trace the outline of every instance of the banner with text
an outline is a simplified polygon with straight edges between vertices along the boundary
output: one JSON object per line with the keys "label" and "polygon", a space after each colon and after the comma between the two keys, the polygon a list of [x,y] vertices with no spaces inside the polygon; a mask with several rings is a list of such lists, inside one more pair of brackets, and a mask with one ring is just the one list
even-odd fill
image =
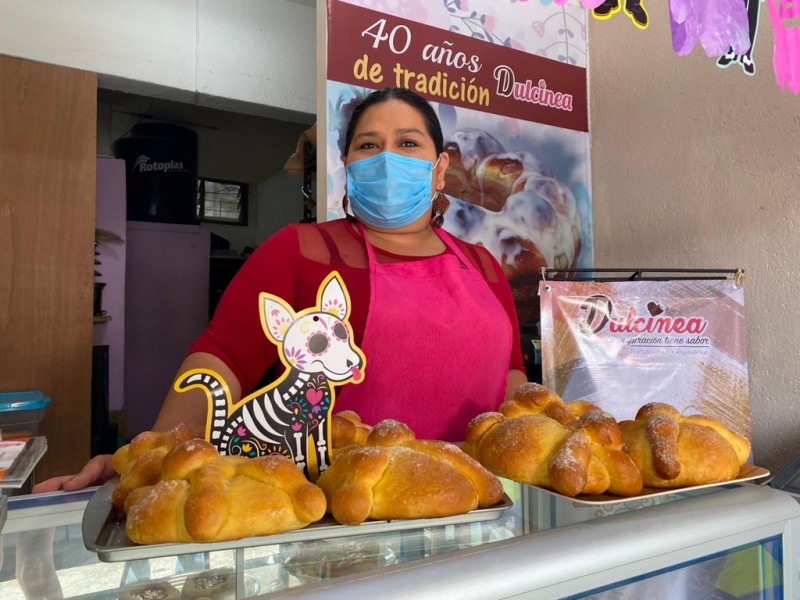
{"label": "banner with text", "polygon": [[443,228],[465,241],[483,245],[500,262],[510,282],[520,323],[532,323],[539,320],[538,267],[585,268],[593,266],[593,252],[586,67],[586,11],[579,7],[495,0],[443,0],[327,0],[326,144],[328,220],[343,216],[342,201],[345,192],[344,133],[353,108],[372,90],[388,87],[407,87],[429,100],[439,116],[450,161],[444,191],[450,201]]}
{"label": "banner with text", "polygon": [[409,88],[430,100],[580,131],[588,131],[586,70],[464,35],[444,35],[440,29],[343,2],[333,0],[328,23],[328,78],[339,82],[375,88],[392,87]]}
{"label": "banner with text", "polygon": [[619,420],[633,419],[639,407],[650,402],[664,402],[690,414],[704,414],[718,420],[742,435],[750,437],[750,410],[743,288],[732,280],[675,280],[671,281],[629,281],[617,282],[549,281],[542,289],[542,348],[544,384],[561,395],[565,401],[583,399],[598,405]]}

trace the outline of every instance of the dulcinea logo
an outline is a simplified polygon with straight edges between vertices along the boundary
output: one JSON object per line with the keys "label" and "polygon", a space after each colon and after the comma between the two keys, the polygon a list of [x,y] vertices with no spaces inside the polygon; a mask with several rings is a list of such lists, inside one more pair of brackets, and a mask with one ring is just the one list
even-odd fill
{"label": "dulcinea logo", "polygon": [[171,172],[185,172],[184,163],[181,161],[176,161],[172,160],[163,162],[155,161],[151,162],[149,156],[141,155],[134,161],[133,172],[145,173],[148,172],[162,172],[166,173]]}
{"label": "dulcinea logo", "polygon": [[647,303],[647,312],[643,314],[638,312],[635,306],[630,306],[627,311],[621,315],[615,315],[613,305],[610,299],[603,295],[594,295],[584,299],[579,308],[579,327],[585,334],[595,334],[606,328],[610,334],[642,334],[647,333],[680,334],[702,334],[708,326],[707,320],[701,317],[693,316],[667,316],[663,314],[665,309],[661,304],[654,302]]}

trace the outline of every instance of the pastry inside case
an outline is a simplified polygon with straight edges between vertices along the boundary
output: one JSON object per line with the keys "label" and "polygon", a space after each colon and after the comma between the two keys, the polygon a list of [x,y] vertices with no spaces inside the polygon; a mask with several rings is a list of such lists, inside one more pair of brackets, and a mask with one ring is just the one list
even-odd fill
{"label": "pastry inside case", "polygon": [[[230,600],[237,597],[236,570],[231,567],[226,567],[185,574],[178,574],[158,580],[135,583],[121,587],[117,596],[119,600]],[[244,596],[249,597],[258,593],[260,589],[258,582],[252,577],[245,574],[244,579]]]}
{"label": "pastry inside case", "polygon": [[287,574],[297,578],[302,584],[366,571],[397,563],[397,558],[391,546],[374,539],[360,537],[337,540],[320,540],[301,545],[297,543],[297,547],[284,562],[284,569]]}

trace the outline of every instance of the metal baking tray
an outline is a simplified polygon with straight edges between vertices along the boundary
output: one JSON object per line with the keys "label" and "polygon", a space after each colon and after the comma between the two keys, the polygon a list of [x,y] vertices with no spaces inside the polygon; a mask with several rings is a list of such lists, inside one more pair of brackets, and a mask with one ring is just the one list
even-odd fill
{"label": "metal baking tray", "polygon": [[5,524],[7,517],[7,503],[8,501],[6,495],[0,495],[0,532],[1,532]]}
{"label": "metal baking tray", "polygon": [[654,498],[674,494],[690,495],[694,492],[752,481],[766,477],[770,475],[770,471],[762,467],[745,464],[740,469],[738,476],[734,479],[701,485],[672,488],[643,488],[642,492],[635,496],[625,497],[608,494],[569,497],[548,489],[536,486],[529,486],[553,496],[569,501],[577,505],[597,505],[606,506],[620,504],[632,503],[638,500]]}
{"label": "metal baking tray", "polygon": [[368,521],[358,525],[343,525],[336,523],[328,514],[321,520],[302,529],[266,536],[256,536],[231,541],[207,543],[183,543],[138,545],[129,540],[125,532],[125,518],[112,507],[111,496],[118,479],[114,478],[99,488],[87,504],[82,523],[82,537],[87,549],[97,553],[99,559],[105,562],[114,562],[262,546],[267,545],[383,533],[495,520],[514,504],[505,493],[499,503],[491,507],[479,509],[464,514],[435,518],[383,521]]}

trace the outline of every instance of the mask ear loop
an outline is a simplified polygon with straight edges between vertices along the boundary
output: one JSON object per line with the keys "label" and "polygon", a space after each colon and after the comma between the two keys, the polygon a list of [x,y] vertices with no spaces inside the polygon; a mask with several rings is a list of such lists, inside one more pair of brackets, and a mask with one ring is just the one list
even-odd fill
{"label": "mask ear loop", "polygon": [[[350,222],[356,218],[348,212],[349,206],[349,197],[346,184],[341,204],[344,215]],[[347,167],[346,162],[343,157],[343,162],[346,170]]]}
{"label": "mask ear loop", "polygon": [[350,222],[356,222],[357,220],[354,214],[348,213],[349,205],[349,197],[346,189],[342,199],[342,209],[344,213],[344,217]]}

